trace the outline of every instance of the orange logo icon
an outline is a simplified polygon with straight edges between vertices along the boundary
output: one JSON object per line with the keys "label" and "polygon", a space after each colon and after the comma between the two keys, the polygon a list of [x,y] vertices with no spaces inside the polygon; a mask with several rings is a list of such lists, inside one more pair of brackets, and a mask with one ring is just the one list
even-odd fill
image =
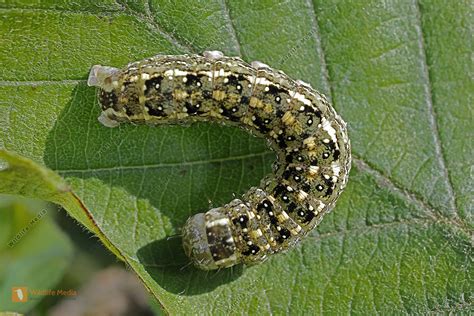
{"label": "orange logo icon", "polygon": [[28,292],[26,287],[13,287],[12,290],[12,302],[27,302],[28,300]]}

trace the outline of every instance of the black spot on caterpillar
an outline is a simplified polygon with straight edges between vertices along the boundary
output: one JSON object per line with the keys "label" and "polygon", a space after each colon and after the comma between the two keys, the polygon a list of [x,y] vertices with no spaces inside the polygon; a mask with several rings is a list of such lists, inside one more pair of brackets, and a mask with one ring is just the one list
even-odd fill
{"label": "black spot on caterpillar", "polygon": [[259,62],[248,64],[236,57],[226,57],[220,52],[213,51],[198,55],[160,55],[130,64],[122,70],[97,65],[92,68],[88,82],[89,86],[98,86],[102,113],[98,121],[111,128],[122,122],[154,124],[205,121],[216,121],[242,127],[258,136],[266,138],[277,155],[277,168],[271,176],[262,181],[259,188],[253,187],[240,199],[235,199],[226,205],[195,215],[188,219],[183,229],[183,246],[186,253],[197,267],[207,270],[228,267],[239,263],[252,264],[262,262],[271,254],[284,251],[296,243],[319,223],[324,215],[330,211],[346,185],[351,163],[350,145],[345,124],[324,96],[302,81],[294,81],[285,74]]}

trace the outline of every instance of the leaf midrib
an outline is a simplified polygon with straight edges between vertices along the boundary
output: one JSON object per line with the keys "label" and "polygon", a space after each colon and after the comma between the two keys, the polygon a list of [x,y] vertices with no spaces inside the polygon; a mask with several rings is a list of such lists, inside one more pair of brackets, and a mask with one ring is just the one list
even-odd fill
{"label": "leaf midrib", "polygon": [[232,156],[221,158],[210,159],[190,161],[176,162],[164,163],[152,164],[148,164],[121,166],[115,166],[95,168],[75,169],[54,169],[54,171],[64,174],[71,173],[99,172],[106,171],[138,170],[143,169],[167,168],[178,167],[185,167],[205,164],[218,163],[222,163],[231,161],[242,160],[269,155],[275,155],[274,151],[267,150],[262,152],[249,154]]}

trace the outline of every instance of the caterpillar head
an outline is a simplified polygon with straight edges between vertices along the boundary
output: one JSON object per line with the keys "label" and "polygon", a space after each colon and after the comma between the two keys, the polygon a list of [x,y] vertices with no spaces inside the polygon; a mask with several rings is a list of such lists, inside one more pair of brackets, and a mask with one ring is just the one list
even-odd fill
{"label": "caterpillar head", "polygon": [[232,237],[230,223],[228,217],[220,212],[220,208],[212,209],[206,213],[199,213],[189,218],[183,228],[183,247],[186,254],[191,260],[196,267],[205,270],[211,270],[221,268],[229,267],[239,263],[236,253],[236,248],[234,238]]}

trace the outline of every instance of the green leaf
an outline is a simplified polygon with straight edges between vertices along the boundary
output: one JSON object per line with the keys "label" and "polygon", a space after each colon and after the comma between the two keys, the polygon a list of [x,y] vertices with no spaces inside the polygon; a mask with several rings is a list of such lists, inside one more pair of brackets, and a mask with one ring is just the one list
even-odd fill
{"label": "green leaf", "polygon": [[[26,1],[10,1],[2,5],[0,60],[0,145],[50,169],[63,177],[90,216],[89,221],[70,205],[64,205],[73,216],[94,232],[137,273],[168,314],[277,313],[349,313],[367,314],[449,312],[473,312],[473,307],[472,184],[472,92],[471,36],[473,5],[468,1],[445,2],[367,1],[212,1],[202,2],[176,1],[88,1],[31,3]],[[241,130],[210,124],[154,127],[125,125],[108,130],[96,121],[99,112],[94,90],[84,84],[91,64],[122,67],[126,63],[159,53],[201,52],[207,49],[219,49],[230,55],[239,55],[247,61],[261,60],[297,79],[305,80],[328,95],[349,126],[355,164],[346,190],[335,209],[301,245],[283,255],[276,255],[264,264],[248,268],[239,267],[208,274],[187,266],[178,240],[166,238],[177,233],[189,215],[221,204],[244,192],[268,173],[275,158],[262,140],[251,137]]]}
{"label": "green leaf", "polygon": [[[55,224],[50,215],[56,210],[45,202],[8,197],[0,194],[0,293],[1,311],[13,311],[24,313],[32,309],[44,297],[34,293],[40,290],[56,290],[55,286],[60,280],[69,264],[72,257],[72,245],[67,237]],[[16,292],[12,293],[17,287],[26,288],[21,290],[26,302],[12,302],[13,295],[18,296]]]}
{"label": "green leaf", "polygon": [[88,210],[80,199],[70,188],[61,177],[52,171],[28,159],[11,152],[4,150],[0,150],[0,193],[15,194],[21,195],[32,198],[37,198],[53,202],[63,206],[69,213],[74,218],[80,222],[97,235],[106,246],[119,258],[123,259],[119,249],[114,246],[103,233],[97,225],[92,214]]}

